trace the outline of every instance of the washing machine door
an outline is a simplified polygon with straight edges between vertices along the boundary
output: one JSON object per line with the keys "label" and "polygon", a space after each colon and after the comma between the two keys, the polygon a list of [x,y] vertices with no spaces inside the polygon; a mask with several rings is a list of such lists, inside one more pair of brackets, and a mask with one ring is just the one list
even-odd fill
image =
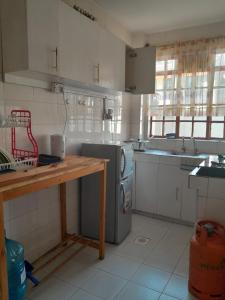
{"label": "washing machine door", "polygon": [[131,229],[132,211],[132,190],[133,178],[133,174],[130,174],[125,180],[120,181],[120,186],[119,197],[117,205],[117,227],[116,242],[119,243],[128,235]]}
{"label": "washing machine door", "polygon": [[121,170],[121,179],[125,179],[129,174],[133,172],[133,149],[132,144],[127,144],[121,147],[121,164],[120,162]]}

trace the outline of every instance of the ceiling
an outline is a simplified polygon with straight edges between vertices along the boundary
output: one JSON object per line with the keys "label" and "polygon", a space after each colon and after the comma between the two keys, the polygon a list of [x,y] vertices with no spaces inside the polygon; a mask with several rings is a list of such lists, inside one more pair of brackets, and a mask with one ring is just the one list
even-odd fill
{"label": "ceiling", "polygon": [[131,32],[139,32],[147,34],[156,33],[160,32],[197,26],[224,21],[225,21],[225,0],[95,0],[98,4],[104,8],[115,18]]}

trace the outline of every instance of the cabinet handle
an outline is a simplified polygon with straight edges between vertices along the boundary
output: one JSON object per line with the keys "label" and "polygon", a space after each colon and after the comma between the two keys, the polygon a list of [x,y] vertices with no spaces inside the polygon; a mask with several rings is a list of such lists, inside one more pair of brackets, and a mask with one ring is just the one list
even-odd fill
{"label": "cabinet handle", "polygon": [[98,83],[100,82],[100,64],[96,64],[98,65],[94,65],[94,81]]}
{"label": "cabinet handle", "polygon": [[179,188],[177,186],[176,191],[176,201],[180,200],[179,199]]}
{"label": "cabinet handle", "polygon": [[100,64],[98,64],[97,67],[97,73],[98,83],[100,83]]}
{"label": "cabinet handle", "polygon": [[54,51],[53,49],[53,53],[55,54],[55,65],[53,65],[53,68],[57,70],[56,71],[58,70],[58,47],[56,47]]}
{"label": "cabinet handle", "polygon": [[121,172],[121,179],[123,177],[126,167],[126,157],[124,148],[122,148],[121,157],[121,161],[123,156],[124,165],[123,163],[123,168]]}

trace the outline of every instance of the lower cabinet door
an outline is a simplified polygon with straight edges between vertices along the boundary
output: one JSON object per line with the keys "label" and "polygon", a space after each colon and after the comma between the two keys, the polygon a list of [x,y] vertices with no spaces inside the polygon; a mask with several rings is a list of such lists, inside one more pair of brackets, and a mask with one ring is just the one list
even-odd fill
{"label": "lower cabinet door", "polygon": [[157,213],[160,215],[173,218],[180,219],[181,211],[181,183],[180,168],[177,166],[159,164],[157,184],[158,204]]}
{"label": "lower cabinet door", "polygon": [[197,197],[197,190],[195,189],[190,189],[186,187],[183,187],[182,190],[182,201],[181,218],[182,220],[190,222],[196,222],[197,218],[197,213],[198,207],[197,209],[198,204]]}
{"label": "lower cabinet door", "polygon": [[145,212],[156,213],[157,203],[157,180],[158,164],[156,163],[138,161],[136,162],[135,173],[135,197],[136,201],[135,206],[136,209]]}

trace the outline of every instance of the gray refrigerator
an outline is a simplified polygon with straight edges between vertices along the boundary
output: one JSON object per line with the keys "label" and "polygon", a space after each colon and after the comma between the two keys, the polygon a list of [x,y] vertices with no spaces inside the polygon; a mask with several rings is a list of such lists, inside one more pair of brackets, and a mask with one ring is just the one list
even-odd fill
{"label": "gray refrigerator", "polygon": [[[122,242],[131,230],[132,196],[133,174],[133,149],[131,143],[99,144],[84,143],[82,146],[81,155],[86,156],[109,159],[110,160],[107,167],[107,180],[106,203],[106,242],[118,244]],[[98,239],[98,230],[99,226],[98,222],[99,210],[99,174],[92,174],[81,179],[81,192],[80,211],[81,215],[80,224],[80,231],[82,235],[91,238]]]}

